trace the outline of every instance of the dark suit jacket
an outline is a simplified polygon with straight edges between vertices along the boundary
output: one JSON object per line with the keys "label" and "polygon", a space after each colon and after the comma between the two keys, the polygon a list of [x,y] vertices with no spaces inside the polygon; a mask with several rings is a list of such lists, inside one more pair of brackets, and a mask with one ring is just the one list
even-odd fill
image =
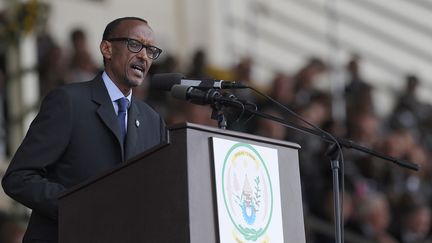
{"label": "dark suit jacket", "polygon": [[114,109],[108,93],[101,76],[97,76],[93,81],[68,85],[59,88],[48,94],[42,103],[39,113],[32,123],[24,140],[14,156],[2,182],[3,187],[8,195],[33,210],[26,233],[24,242],[29,242],[33,239],[57,241],[58,235],[57,223],[58,211],[57,199],[59,195],[72,186],[97,175],[111,168],[125,160],[147,149],[160,143],[165,137],[165,125],[160,116],[146,104],[133,98],[128,113],[128,129],[125,145],[120,141],[120,129]]}

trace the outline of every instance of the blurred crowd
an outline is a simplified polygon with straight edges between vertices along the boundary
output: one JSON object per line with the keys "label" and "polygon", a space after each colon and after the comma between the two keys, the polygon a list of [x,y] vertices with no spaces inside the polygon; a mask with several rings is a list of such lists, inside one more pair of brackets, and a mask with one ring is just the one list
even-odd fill
{"label": "blurred crowd", "polygon": [[[353,54],[346,64],[346,85],[343,91],[345,120],[335,119],[332,115],[332,95],[315,82],[321,82],[331,69],[324,61],[314,57],[305,60],[305,64],[297,71],[292,73],[276,72],[268,87],[260,87],[263,92],[298,114],[307,121],[341,138],[347,138],[365,147],[396,158],[415,163],[422,168],[418,172],[401,167],[395,164],[355,150],[343,149],[345,186],[343,206],[343,214],[346,230],[361,237],[367,242],[392,243],[421,243],[432,242],[430,231],[432,192],[432,170],[430,158],[432,131],[432,106],[417,100],[416,91],[422,81],[414,74],[408,74],[400,79],[405,82],[405,87],[400,94],[394,94],[396,102],[390,114],[384,117],[378,113],[373,98],[374,87],[370,85],[373,81],[364,79],[361,72],[361,57]],[[239,117],[242,112],[227,110],[228,128],[230,129],[298,143],[302,147],[299,153],[304,209],[305,215],[315,217],[332,225],[334,220],[332,176],[330,161],[325,155],[328,145],[317,137],[302,133],[265,119],[247,116]],[[255,87],[260,86],[253,76],[253,60],[248,57],[241,58],[235,66],[227,70],[221,70],[213,67],[207,63],[205,52],[199,50],[193,56],[189,70],[182,71],[190,78],[236,80]],[[173,101],[165,93],[148,96],[148,101],[155,107],[161,107],[168,123],[187,121],[214,126],[218,123],[211,119],[211,108],[207,106],[200,106]],[[255,103],[261,112],[304,126],[309,126],[262,97],[248,90],[234,93],[237,97]],[[167,57],[153,68],[153,73],[168,72],[180,72],[174,57]],[[335,242],[334,238],[327,234],[309,229],[306,224],[307,242],[315,243]]]}
{"label": "blurred crowd", "polygon": [[[431,223],[432,184],[430,156],[432,145],[432,107],[418,100],[415,93],[417,88],[422,80],[413,73],[400,78],[406,82],[406,88],[399,94],[395,94],[396,103],[390,115],[384,117],[377,112],[373,98],[374,87],[370,85],[374,80],[365,80],[360,70],[361,56],[353,55],[346,65],[346,86],[343,91],[346,119],[335,119],[332,115],[333,96],[325,90],[318,88],[323,76],[331,72],[331,68],[322,60],[316,57],[305,59],[305,64],[297,71],[290,73],[285,71],[275,72],[273,80],[269,82],[258,82],[253,75],[253,58],[243,56],[232,68],[224,69],[211,66],[208,62],[205,51],[197,50],[190,59],[189,68],[181,67],[176,57],[166,53],[151,67],[150,74],[176,72],[185,73],[188,78],[209,78],[240,81],[255,87],[298,114],[309,122],[339,137],[350,139],[361,145],[388,155],[415,163],[421,166],[421,170],[417,172],[402,168],[394,164],[358,151],[343,149],[345,189],[343,202],[345,229],[362,237],[368,242],[391,243],[419,243],[432,242],[430,233]],[[229,129],[297,143],[302,147],[299,153],[301,178],[305,216],[310,216],[318,218],[325,222],[333,224],[332,184],[330,160],[324,155],[328,145],[317,137],[298,132],[271,121],[247,115],[235,110],[226,110]],[[89,80],[103,69],[89,53],[85,31],[76,28],[70,35],[70,49],[66,50],[53,40],[48,33],[43,33],[38,36],[38,68],[41,98],[54,88],[68,83]],[[150,90],[145,86],[134,88],[134,95],[146,101],[163,115],[168,125],[186,121],[211,126],[218,126],[218,121],[211,119],[212,109],[208,106],[195,105],[172,99],[167,92]],[[235,91],[235,96],[256,104],[259,111],[304,126],[309,126],[250,90]],[[5,230],[9,232],[8,237],[19,237],[24,228],[10,212],[0,213],[0,242],[13,243],[13,239],[3,240]],[[322,232],[317,232],[306,226],[307,242],[312,243],[334,242],[334,238]],[[262,83],[270,84],[262,87]]]}

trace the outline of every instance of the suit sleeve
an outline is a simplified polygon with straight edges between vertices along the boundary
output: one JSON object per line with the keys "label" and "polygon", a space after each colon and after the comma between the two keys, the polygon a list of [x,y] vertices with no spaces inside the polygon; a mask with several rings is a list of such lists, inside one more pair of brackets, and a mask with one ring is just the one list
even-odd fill
{"label": "suit sleeve", "polygon": [[32,123],[21,145],[14,156],[2,180],[2,185],[6,193],[11,197],[17,201],[37,212],[53,219],[57,219],[58,215],[58,196],[66,190],[64,186],[50,179],[49,167],[54,167],[59,161],[66,148],[69,141],[72,128],[72,114],[71,103],[64,91],[57,89],[49,94],[42,103],[40,110],[38,114]]}

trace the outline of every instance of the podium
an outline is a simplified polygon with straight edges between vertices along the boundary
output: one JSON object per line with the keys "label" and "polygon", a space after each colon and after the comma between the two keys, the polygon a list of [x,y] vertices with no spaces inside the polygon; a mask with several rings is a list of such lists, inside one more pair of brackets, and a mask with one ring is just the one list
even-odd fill
{"label": "podium", "polygon": [[98,177],[72,188],[59,199],[59,243],[107,243],[168,242],[215,243],[220,242],[219,232],[218,209],[216,195],[214,160],[212,144],[212,138],[228,139],[233,141],[276,149],[278,157],[280,193],[284,243],[304,243],[305,238],[298,159],[298,145],[293,143],[188,123],[169,127],[167,142],[157,146],[139,155]]}

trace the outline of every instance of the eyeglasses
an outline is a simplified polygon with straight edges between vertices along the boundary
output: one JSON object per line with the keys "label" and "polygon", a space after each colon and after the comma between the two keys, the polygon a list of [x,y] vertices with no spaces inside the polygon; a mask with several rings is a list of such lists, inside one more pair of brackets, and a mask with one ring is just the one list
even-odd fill
{"label": "eyeglasses", "polygon": [[162,51],[160,48],[154,46],[148,45],[146,45],[137,40],[129,38],[123,37],[119,37],[121,38],[112,38],[105,40],[110,42],[117,41],[126,41],[128,50],[134,53],[139,53],[144,47],[146,51],[146,53],[149,58],[154,60],[158,58]]}

